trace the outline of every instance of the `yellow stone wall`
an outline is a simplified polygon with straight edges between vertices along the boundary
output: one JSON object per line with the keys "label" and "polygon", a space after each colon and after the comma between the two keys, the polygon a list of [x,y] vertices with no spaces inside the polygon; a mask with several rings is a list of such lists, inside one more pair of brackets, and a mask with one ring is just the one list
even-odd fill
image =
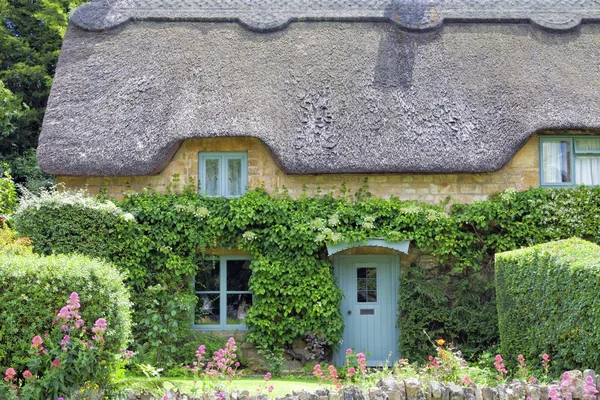
{"label": "yellow stone wall", "polygon": [[286,188],[292,197],[300,196],[305,187],[307,194],[335,192],[338,196],[344,183],[350,194],[355,193],[364,183],[365,178],[368,178],[368,190],[376,197],[387,198],[393,195],[403,200],[416,200],[437,204],[443,201],[447,196],[451,196],[453,202],[469,203],[474,201],[486,199],[489,195],[511,188],[519,191],[539,186],[538,167],[539,163],[538,150],[538,138],[535,134],[503,168],[496,172],[476,174],[334,174],[288,175],[278,166],[271,152],[260,140],[252,138],[225,138],[191,139],[185,141],[166,168],[160,174],[151,176],[96,177],[60,176],[56,179],[72,189],[87,186],[89,193],[96,193],[105,188],[110,195],[120,198],[125,191],[138,191],[149,187],[159,191],[174,190],[191,181],[197,189],[198,181],[198,153],[205,151],[248,151],[248,184],[250,189],[262,186],[270,192]]}

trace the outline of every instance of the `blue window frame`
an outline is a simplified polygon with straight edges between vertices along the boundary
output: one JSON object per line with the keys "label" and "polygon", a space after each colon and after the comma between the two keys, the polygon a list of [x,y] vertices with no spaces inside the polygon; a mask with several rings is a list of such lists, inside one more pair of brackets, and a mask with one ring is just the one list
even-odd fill
{"label": "blue window frame", "polygon": [[251,261],[248,256],[224,256],[216,258],[204,260],[200,266],[193,282],[196,295],[196,303],[194,308],[192,328],[207,330],[246,330],[244,322],[248,309],[252,304],[253,298],[248,286],[251,273],[250,266]]}
{"label": "blue window frame", "polygon": [[203,195],[213,197],[241,197],[246,191],[248,180],[247,153],[243,152],[199,152],[199,192]]}
{"label": "blue window frame", "polygon": [[600,136],[548,136],[540,138],[540,185],[550,187],[564,187],[582,184],[589,185],[600,185]]}

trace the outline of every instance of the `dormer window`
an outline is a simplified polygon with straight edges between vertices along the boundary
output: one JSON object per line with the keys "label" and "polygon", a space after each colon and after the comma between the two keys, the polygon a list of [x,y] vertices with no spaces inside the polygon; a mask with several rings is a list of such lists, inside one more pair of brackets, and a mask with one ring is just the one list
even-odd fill
{"label": "dormer window", "polygon": [[554,186],[559,187],[583,184],[588,185],[600,185],[600,137],[596,136],[591,137],[579,136],[572,137],[544,137],[540,138],[540,182],[542,186]]}
{"label": "dormer window", "polygon": [[248,179],[247,153],[243,152],[199,152],[199,190],[202,195],[213,197],[240,197],[245,193]]}

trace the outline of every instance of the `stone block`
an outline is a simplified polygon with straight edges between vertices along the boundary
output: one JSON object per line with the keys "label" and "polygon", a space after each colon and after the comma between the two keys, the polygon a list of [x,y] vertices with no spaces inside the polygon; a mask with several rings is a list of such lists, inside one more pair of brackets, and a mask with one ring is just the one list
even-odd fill
{"label": "stone block", "polygon": [[463,390],[465,398],[465,400],[475,400],[475,389],[472,387],[464,387]]}
{"label": "stone block", "polygon": [[329,400],[342,400],[342,395],[338,392],[330,392],[329,395]]}
{"label": "stone block", "polygon": [[389,400],[406,400],[406,390],[404,381],[398,381],[392,377],[388,377],[386,378],[382,378],[377,384],[387,395]]}
{"label": "stone block", "polygon": [[425,400],[425,396],[421,387],[421,382],[414,378],[408,378],[404,380],[406,391],[406,396],[407,400]]}
{"label": "stone block", "polygon": [[546,398],[542,399],[541,394],[540,386],[535,384],[530,384],[526,386],[526,389],[527,397],[531,398],[531,400],[544,400]]}
{"label": "stone block", "polygon": [[[368,394],[365,390],[360,388],[353,385],[349,386],[344,387],[342,392],[343,400],[369,400]],[[298,399],[301,400],[303,399]]]}
{"label": "stone block", "polygon": [[443,393],[442,386],[439,382],[435,381],[429,381],[426,388],[425,392],[425,396],[426,400],[442,400],[442,395]]}
{"label": "stone block", "polygon": [[465,394],[462,386],[458,385],[454,383],[449,383],[447,387],[448,387],[449,393],[449,399],[452,400],[465,400]]}
{"label": "stone block", "polygon": [[388,396],[381,388],[377,387],[373,387],[368,389],[368,392],[369,400],[388,400]]}

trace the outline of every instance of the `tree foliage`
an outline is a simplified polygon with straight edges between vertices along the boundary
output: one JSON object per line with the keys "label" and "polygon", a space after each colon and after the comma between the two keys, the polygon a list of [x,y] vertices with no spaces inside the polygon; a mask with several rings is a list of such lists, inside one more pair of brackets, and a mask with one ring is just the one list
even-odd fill
{"label": "tree foliage", "polygon": [[[42,121],[63,38],[68,21],[68,12],[85,1],[81,0],[0,0],[0,17],[2,21],[0,25],[0,158],[11,163],[31,163],[34,159],[31,154],[31,150],[36,148]],[[13,168],[12,172],[17,182],[26,183],[27,177],[27,169],[17,170]]]}

